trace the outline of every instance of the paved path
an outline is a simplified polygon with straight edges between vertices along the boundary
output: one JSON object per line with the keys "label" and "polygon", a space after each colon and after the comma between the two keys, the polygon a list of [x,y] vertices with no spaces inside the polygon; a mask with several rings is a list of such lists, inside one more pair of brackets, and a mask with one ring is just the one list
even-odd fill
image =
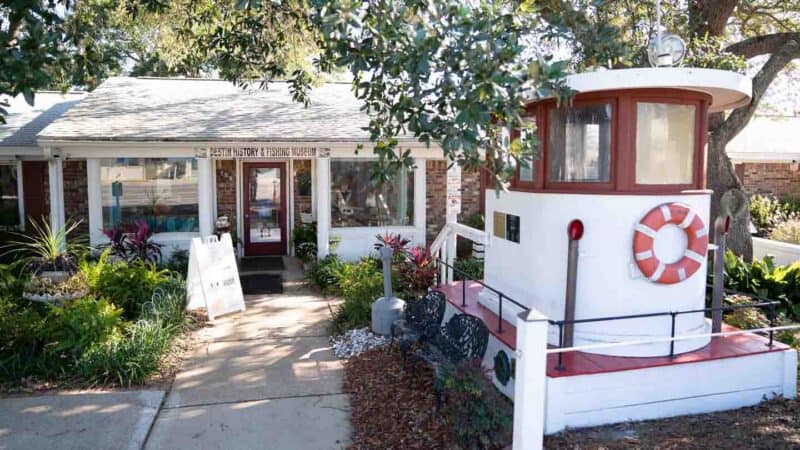
{"label": "paved path", "polygon": [[130,391],[126,392],[88,392],[48,395],[42,395],[0,399],[0,450],[34,450],[67,449],[71,450],[100,449],[139,450],[142,446],[164,396],[164,391]]}
{"label": "paved path", "polygon": [[185,360],[145,445],[148,450],[186,448],[235,450],[255,448],[280,449],[337,449],[345,447],[350,435],[348,398],[342,391],[343,366],[333,355],[328,343],[327,326],[331,316],[328,301],[295,284],[280,295],[250,296],[246,297],[247,311],[221,318],[199,332],[204,344]]}

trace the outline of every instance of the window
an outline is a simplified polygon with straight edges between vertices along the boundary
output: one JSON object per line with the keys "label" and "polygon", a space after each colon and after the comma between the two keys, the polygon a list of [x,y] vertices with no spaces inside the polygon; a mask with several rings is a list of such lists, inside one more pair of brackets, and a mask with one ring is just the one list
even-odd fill
{"label": "window", "polygon": [[612,121],[612,104],[605,103],[569,108],[554,108],[549,111],[548,155],[549,161],[549,182],[610,182],[610,164]]}
{"label": "window", "polygon": [[10,163],[0,163],[0,230],[18,229],[21,225],[20,199],[19,190],[19,177],[18,166],[16,162]]}
{"label": "window", "polygon": [[193,158],[121,158],[101,160],[101,172],[103,227],[108,228],[130,224],[144,219],[155,233],[174,232],[197,232],[199,227],[198,216],[198,192],[197,161]]}
{"label": "window", "polygon": [[[520,165],[518,175],[518,181],[525,183],[532,183],[535,179],[535,168],[536,158],[534,158],[521,162]],[[519,138],[521,143],[527,143],[536,136],[535,117],[526,117],[526,120],[530,121],[531,125],[530,128],[524,128],[520,130]]]}
{"label": "window", "polygon": [[390,181],[376,187],[371,178],[373,161],[360,159],[336,159],[330,161],[331,173],[331,215],[332,225],[336,227],[401,226],[413,225],[414,183],[414,172],[404,168]]}
{"label": "window", "polygon": [[690,105],[638,102],[636,110],[636,184],[691,184],[693,180],[695,147],[695,128],[696,106]]}

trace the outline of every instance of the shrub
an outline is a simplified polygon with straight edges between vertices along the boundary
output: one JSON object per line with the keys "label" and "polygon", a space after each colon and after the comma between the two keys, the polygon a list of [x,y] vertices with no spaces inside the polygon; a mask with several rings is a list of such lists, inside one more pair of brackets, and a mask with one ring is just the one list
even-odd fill
{"label": "shrub", "polygon": [[292,232],[292,241],[295,247],[295,253],[298,258],[305,262],[311,262],[316,258],[317,252],[317,227],[316,223],[312,223],[308,224],[303,224],[294,228]]}
{"label": "shrub", "polygon": [[798,220],[798,206],[793,202],[783,202],[777,198],[768,196],[755,195],[750,198],[749,205],[751,222],[756,229],[756,235],[762,237],[767,237],[775,227],[788,220]]}
{"label": "shrub", "polygon": [[397,286],[402,289],[408,289],[415,296],[422,295],[429,287],[433,286],[436,276],[437,269],[435,265],[432,257],[427,249],[423,247],[415,247],[408,250],[403,253],[404,257],[398,264],[398,270],[399,280],[402,286]]}
{"label": "shrub", "polygon": [[152,241],[153,232],[145,220],[139,220],[132,224],[120,225],[108,230],[102,230],[110,242],[108,248],[112,254],[131,263],[137,262],[160,263],[162,256],[161,249],[161,245]]}
{"label": "shrub", "polygon": [[336,254],[330,254],[321,260],[313,264],[306,276],[311,282],[320,287],[323,291],[327,292],[336,291],[337,287],[339,274],[345,264]]}
{"label": "shrub", "polygon": [[461,273],[466,274],[466,279],[471,280],[482,280],[484,275],[484,261],[471,257],[465,258],[456,258],[454,261],[454,266],[456,270],[454,273],[454,280],[463,280],[465,276]]}
{"label": "shrub", "polygon": [[336,315],[335,324],[339,331],[369,325],[371,317],[371,304],[383,294],[383,278],[377,260],[370,258],[365,258],[357,263],[344,264],[339,274],[338,281],[339,291],[344,300]]}
{"label": "shrub", "polygon": [[778,300],[782,302],[781,312],[786,314],[790,318],[794,320],[800,319],[800,261],[786,266],[775,266],[772,256],[748,263],[740,257],[735,255],[732,251],[728,250],[724,258],[724,285],[728,289],[750,294],[769,299]]}
{"label": "shrub", "polygon": [[171,254],[169,259],[166,264],[163,265],[163,268],[176,273],[180,274],[185,277],[188,271],[189,257],[189,252],[184,249],[175,249]]}
{"label": "shrub", "polygon": [[25,264],[27,271],[34,275],[47,271],[64,271],[72,273],[77,269],[77,262],[86,253],[88,248],[83,240],[73,234],[81,222],[69,222],[60,228],[54,228],[43,218],[40,223],[34,220],[30,221],[31,229],[28,233],[9,233],[16,238],[2,247],[5,255],[14,257]]}
{"label": "shrub", "polygon": [[775,226],[769,234],[770,239],[793,244],[800,244],[800,220],[792,219],[781,223]]}
{"label": "shrub", "polygon": [[511,443],[513,420],[513,409],[510,403],[494,386],[479,361],[472,361],[445,368],[442,384],[445,402],[442,408],[442,414],[451,425],[461,447],[469,449],[503,449]]}
{"label": "shrub", "polygon": [[164,269],[160,269],[154,264],[140,261],[130,264],[121,261],[117,262],[110,262],[109,252],[105,250],[96,263],[85,262],[81,264],[81,271],[85,276],[91,294],[99,298],[106,298],[124,310],[124,316],[128,319],[135,319],[140,315],[142,304],[150,300],[157,286],[167,282],[170,278],[170,272]]}
{"label": "shrub", "polygon": [[52,306],[48,313],[43,330],[43,335],[46,342],[45,349],[46,353],[57,355],[64,353],[74,356],[80,355],[83,351],[93,344],[103,342],[120,331],[122,310],[104,299],[95,300],[91,296],[66,302],[63,306]]}
{"label": "shrub", "polygon": [[44,324],[44,314],[27,302],[21,302],[0,296],[0,337],[0,378],[5,380],[12,379],[19,379],[29,371],[29,367],[35,363],[43,345],[41,337]]}

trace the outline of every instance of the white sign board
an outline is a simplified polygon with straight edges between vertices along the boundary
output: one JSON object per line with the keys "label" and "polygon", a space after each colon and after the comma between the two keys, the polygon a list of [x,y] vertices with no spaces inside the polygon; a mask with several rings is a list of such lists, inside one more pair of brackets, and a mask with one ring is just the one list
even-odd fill
{"label": "white sign board", "polygon": [[187,309],[195,309],[205,307],[210,321],[221,315],[246,310],[230,233],[226,233],[218,240],[216,236],[209,236],[204,242],[199,238],[193,238],[191,242],[189,264],[187,279]]}

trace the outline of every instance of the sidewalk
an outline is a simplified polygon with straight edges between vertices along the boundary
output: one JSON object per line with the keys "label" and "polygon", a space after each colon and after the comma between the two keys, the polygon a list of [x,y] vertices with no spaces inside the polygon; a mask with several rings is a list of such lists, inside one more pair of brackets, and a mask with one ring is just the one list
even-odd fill
{"label": "sidewalk", "polygon": [[327,330],[330,314],[329,303],[300,284],[287,286],[284,294],[246,297],[247,310],[243,313],[220,318],[210,327],[200,330],[203,345],[185,359],[151,431],[145,447],[149,450],[183,448],[214,449],[338,449],[346,446],[350,434],[348,398],[342,391],[343,367],[329,347]]}

